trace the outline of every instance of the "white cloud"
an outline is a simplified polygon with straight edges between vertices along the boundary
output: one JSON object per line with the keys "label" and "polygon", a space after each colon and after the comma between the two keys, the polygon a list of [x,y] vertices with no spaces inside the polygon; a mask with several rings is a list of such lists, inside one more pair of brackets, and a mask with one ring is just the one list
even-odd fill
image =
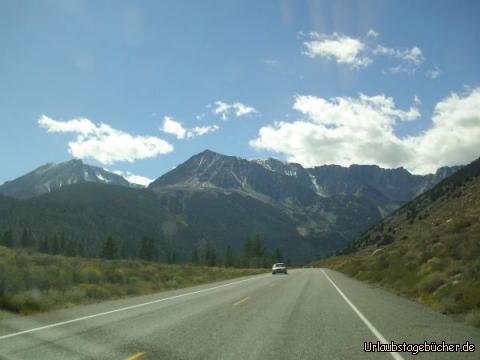
{"label": "white cloud", "polygon": [[401,60],[401,63],[395,66],[389,67],[389,72],[394,74],[402,72],[409,73],[415,73],[416,69],[423,63],[425,59],[421,50],[421,49],[415,46],[409,49],[400,49],[388,48],[381,45],[377,45],[377,46],[373,51],[373,55],[384,55],[395,58]]}
{"label": "white cloud", "polygon": [[395,60],[399,63],[390,67],[388,71],[391,73],[398,73],[403,72],[413,74],[416,70],[425,60],[422,50],[416,46],[405,49],[386,47],[380,44],[375,44],[379,34],[371,28],[364,39],[351,37],[341,34],[335,32],[331,35],[312,32],[308,34],[299,33],[299,37],[307,37],[307,41],[303,42],[304,49],[303,54],[311,58],[321,57],[335,61],[339,64],[345,64],[356,69],[366,67],[373,63],[374,58],[382,56],[391,58]]}
{"label": "white cloud", "polygon": [[220,126],[216,125],[208,125],[206,126],[198,126],[193,128],[188,131],[188,137],[201,136],[218,130]]}
{"label": "white cloud", "polygon": [[120,170],[114,170],[112,171],[107,169],[103,169],[109,172],[112,172],[118,175],[123,177],[129,182],[133,184],[135,184],[147,187],[150,183],[154,181],[154,179],[150,179],[150,178],[139,175],[134,174],[128,171],[125,172]]}
{"label": "white cloud", "polygon": [[167,142],[157,137],[149,136],[137,136],[115,129],[104,123],[95,124],[86,118],[81,118],[64,121],[58,121],[42,115],[38,121],[39,125],[50,133],[74,133],[78,135],[75,140],[68,143],[70,153],[77,158],[92,158],[104,164],[111,164],[115,162],[122,161],[132,162],[139,159],[151,158],[173,151],[173,146]]}
{"label": "white cloud", "polygon": [[436,79],[441,73],[440,69],[437,67],[435,67],[435,68],[427,70],[426,73],[425,73],[428,78],[432,79]]}
{"label": "white cloud", "polygon": [[462,164],[466,164],[480,156],[480,88],[470,90],[466,93],[461,95],[454,93],[436,104],[432,118],[433,126],[421,135],[407,138],[404,142],[408,147],[415,150],[415,156],[411,159],[409,167],[420,173],[434,172],[438,167]]}
{"label": "white cloud", "polygon": [[258,112],[252,107],[248,106],[238,102],[232,105],[232,107],[234,110],[237,117],[243,116],[248,114]]}
{"label": "white cloud", "polygon": [[160,130],[166,133],[171,134],[177,137],[177,139],[192,138],[210,133],[218,130],[220,126],[216,125],[199,126],[189,129],[184,128],[181,122],[177,121],[170,117],[166,116],[164,119],[164,123]]}
{"label": "white cloud", "polygon": [[370,29],[367,33],[367,38],[376,38],[374,39],[378,38],[379,34],[379,33],[372,29]]}
{"label": "white cloud", "polygon": [[146,187],[155,180],[142,176],[129,173],[126,174],[128,175],[125,175],[126,180],[130,182],[131,183],[141,185]]}
{"label": "white cloud", "polygon": [[358,39],[353,38],[335,33],[328,35],[316,33],[310,33],[310,40],[303,43],[305,49],[303,53],[310,58],[314,58],[318,56],[327,58],[328,59],[333,59],[340,64],[347,64],[355,68],[358,68],[368,66],[372,61],[369,57],[364,55],[366,47],[364,43]]}
{"label": "white cloud", "polygon": [[179,139],[184,139],[187,134],[187,130],[183,127],[181,123],[168,116],[165,116],[164,119],[163,125],[161,129],[161,131],[165,132],[165,133],[173,135]]}
{"label": "white cloud", "polygon": [[[212,111],[216,115],[220,115],[223,120],[227,120],[232,113],[234,116],[239,117],[244,116],[249,114],[258,113],[256,109],[250,106],[237,102],[230,104],[220,101],[216,101]],[[209,107],[211,106],[206,106]]]}
{"label": "white cloud", "polygon": [[404,50],[385,47],[381,45],[377,45],[377,46],[373,51],[373,55],[386,55],[394,57],[403,60],[408,63],[415,65],[420,65],[424,61],[424,57],[421,49],[415,46],[410,49],[404,49]]}
{"label": "white cloud", "polygon": [[47,129],[47,132],[53,133],[58,132],[62,133],[71,132],[78,133],[85,136],[96,132],[99,129],[96,125],[86,118],[82,118],[74,119],[67,121],[57,121],[50,118],[42,114],[38,122],[40,126]]}
{"label": "white cloud", "polygon": [[398,109],[392,99],[383,95],[371,96],[360,94],[358,98],[341,97],[328,99],[312,96],[296,96],[294,108],[302,114],[305,118],[292,122],[277,122],[272,126],[261,127],[257,138],[250,141],[250,145],[257,149],[272,151],[285,154],[289,161],[298,162],[306,166],[315,166],[325,164],[336,164],[347,166],[354,164],[376,164],[383,167],[392,168],[403,166],[415,173],[426,173],[433,172],[440,166],[464,164],[480,156],[480,87],[462,95],[453,94],[436,104],[432,120],[433,126],[425,132],[416,136],[402,138],[395,133],[395,127],[399,122],[415,120],[420,116],[417,99],[409,110]]}
{"label": "white cloud", "polygon": [[[116,171],[111,171],[114,173],[125,178],[128,182],[139,185],[147,187],[150,183],[154,181],[155,180],[144,176],[134,174],[128,171],[124,172],[119,170],[114,170]],[[110,171],[111,170],[105,169],[106,171]]]}
{"label": "white cloud", "polygon": [[404,50],[405,51],[400,51],[400,58],[414,65],[419,65],[424,61],[424,57],[422,52],[420,48],[415,46],[410,49]]}

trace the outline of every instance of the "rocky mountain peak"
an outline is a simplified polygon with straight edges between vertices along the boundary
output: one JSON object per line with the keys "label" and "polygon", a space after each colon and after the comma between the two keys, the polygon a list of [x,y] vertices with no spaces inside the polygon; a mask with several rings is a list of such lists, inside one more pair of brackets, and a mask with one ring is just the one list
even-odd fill
{"label": "rocky mountain peak", "polygon": [[0,186],[0,194],[20,198],[29,198],[56,190],[64,186],[86,182],[101,183],[127,186],[131,186],[129,182],[119,175],[109,172],[101,168],[84,164],[82,160],[77,159],[73,159],[68,161],[60,163],[48,163],[12,181],[8,181]]}

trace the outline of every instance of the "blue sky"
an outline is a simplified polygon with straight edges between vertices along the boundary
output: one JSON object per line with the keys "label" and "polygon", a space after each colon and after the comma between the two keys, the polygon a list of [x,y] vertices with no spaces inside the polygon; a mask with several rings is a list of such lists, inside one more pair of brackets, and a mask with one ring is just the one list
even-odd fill
{"label": "blue sky", "polygon": [[21,175],[44,163],[65,161],[76,155],[88,163],[153,179],[206,148],[227,154],[248,158],[274,157],[311,166],[325,164],[373,163],[385,167],[404,167],[416,173],[428,173],[441,166],[469,162],[480,155],[480,25],[478,18],[480,3],[472,1],[180,1],[0,1],[0,117],[2,125],[0,161],[2,168],[0,183]]}

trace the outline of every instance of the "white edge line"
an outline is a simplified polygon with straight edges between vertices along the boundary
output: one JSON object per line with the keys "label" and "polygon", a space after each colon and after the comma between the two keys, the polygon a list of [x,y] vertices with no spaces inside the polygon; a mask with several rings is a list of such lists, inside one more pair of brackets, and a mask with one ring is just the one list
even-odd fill
{"label": "white edge line", "polygon": [[65,325],[90,319],[107,315],[114,313],[121,312],[138,308],[170,300],[176,299],[201,293],[210,291],[229,286],[253,280],[264,277],[265,276],[255,277],[228,283],[209,288],[191,292],[168,297],[134,305],[90,315],[78,318],[51,324],[40,327],[30,329],[4,335],[0,336],[0,340],[2,340],[26,334],[36,332],[53,328]]}
{"label": "white edge line", "polygon": [[[337,291],[347,303],[359,317],[364,323],[367,327],[380,342],[384,344],[389,344],[390,342],[386,340],[386,339],[374,326],[358,309],[348,298],[339,288],[334,282],[326,273],[322,268],[322,271],[325,276],[334,287]],[[390,355],[396,360],[405,360],[399,353],[395,352],[390,352]]]}

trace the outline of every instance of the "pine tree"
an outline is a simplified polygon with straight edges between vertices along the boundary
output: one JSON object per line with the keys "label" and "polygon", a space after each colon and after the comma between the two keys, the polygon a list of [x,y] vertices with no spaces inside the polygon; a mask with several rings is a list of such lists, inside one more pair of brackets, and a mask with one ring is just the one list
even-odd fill
{"label": "pine tree", "polygon": [[32,247],[33,243],[31,238],[27,231],[28,230],[24,230],[22,234],[21,241],[21,247],[24,248],[28,248]]}
{"label": "pine tree", "polygon": [[155,242],[154,238],[148,236],[144,236],[141,238],[140,245],[139,254],[138,254],[140,259],[148,261],[157,261],[158,259],[158,251]]}
{"label": "pine tree", "polygon": [[14,237],[12,231],[5,231],[2,236],[0,245],[7,247],[13,247],[14,245]]}
{"label": "pine tree", "polygon": [[84,245],[81,243],[77,243],[77,249],[76,251],[79,257],[85,257],[85,252]]}
{"label": "pine tree", "polygon": [[171,264],[175,264],[177,261],[176,253],[173,249],[172,251],[169,251],[167,255],[167,263]]}
{"label": "pine tree", "polygon": [[276,248],[274,255],[274,259],[273,259],[275,263],[282,262],[283,262],[283,256],[280,249],[278,248]]}
{"label": "pine tree", "polygon": [[244,255],[247,259],[252,257],[254,252],[253,248],[254,248],[253,242],[253,238],[249,237],[245,240],[244,247]]}
{"label": "pine tree", "polygon": [[49,246],[51,254],[56,255],[60,253],[60,246],[59,241],[57,236],[55,235],[50,241],[50,246]]}
{"label": "pine tree", "polygon": [[77,254],[77,248],[72,240],[70,240],[67,242],[66,249],[66,256],[73,257],[75,257]]}
{"label": "pine tree", "polygon": [[192,252],[191,262],[194,264],[198,264],[199,262],[199,260],[198,251],[196,247],[195,246]]}
{"label": "pine tree", "polygon": [[267,266],[268,260],[269,262],[267,251],[262,241],[258,235],[254,235],[256,236],[249,237],[245,240],[244,247],[244,256],[243,265],[247,267],[256,267]]}
{"label": "pine tree", "polygon": [[113,259],[118,258],[118,249],[116,245],[116,244],[111,236],[109,236],[105,242],[100,253],[100,257],[104,259]]}
{"label": "pine tree", "polygon": [[67,252],[67,241],[65,233],[62,233],[60,238],[59,247],[59,253],[65,255]]}
{"label": "pine tree", "polygon": [[255,257],[263,257],[265,254],[266,250],[259,236],[257,235],[253,237],[252,242],[252,255]]}
{"label": "pine tree", "polygon": [[122,244],[121,248],[120,255],[122,259],[128,259],[128,250],[127,243],[124,241]]}
{"label": "pine tree", "polygon": [[45,237],[44,239],[39,242],[39,252],[48,254],[49,252],[50,254],[50,249],[48,241]]}
{"label": "pine tree", "polygon": [[234,257],[232,249],[230,245],[228,245],[225,254],[225,267],[233,267],[234,265]]}
{"label": "pine tree", "polygon": [[207,245],[205,257],[206,259],[207,266],[212,267],[216,266],[216,254],[215,249],[212,248],[208,245]]}

